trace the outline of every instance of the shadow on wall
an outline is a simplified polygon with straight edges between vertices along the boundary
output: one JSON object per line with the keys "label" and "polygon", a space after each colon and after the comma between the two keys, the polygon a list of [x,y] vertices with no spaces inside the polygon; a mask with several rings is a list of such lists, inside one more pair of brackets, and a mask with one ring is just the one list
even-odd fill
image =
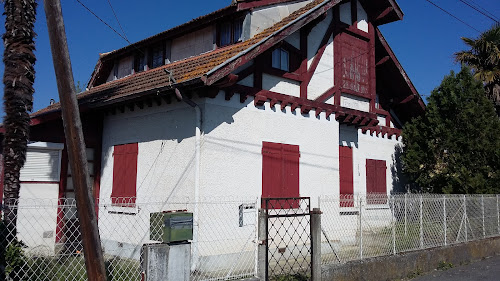
{"label": "shadow on wall", "polygon": [[393,194],[402,193],[415,192],[419,190],[415,183],[411,183],[407,176],[403,173],[403,165],[402,160],[403,148],[402,144],[397,144],[395,147],[395,151],[392,157],[391,171],[393,182]]}

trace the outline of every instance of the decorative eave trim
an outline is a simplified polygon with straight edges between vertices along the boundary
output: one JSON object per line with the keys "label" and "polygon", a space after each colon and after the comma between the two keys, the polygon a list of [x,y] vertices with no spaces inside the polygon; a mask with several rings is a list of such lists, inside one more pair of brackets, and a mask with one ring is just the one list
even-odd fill
{"label": "decorative eave trim", "polygon": [[395,135],[397,139],[401,136],[402,130],[401,130],[397,128],[392,128],[384,126],[369,126],[362,128],[362,133],[366,134],[368,132],[372,136],[374,132],[377,135],[381,134],[381,137],[384,137],[386,134],[388,138],[390,138]]}

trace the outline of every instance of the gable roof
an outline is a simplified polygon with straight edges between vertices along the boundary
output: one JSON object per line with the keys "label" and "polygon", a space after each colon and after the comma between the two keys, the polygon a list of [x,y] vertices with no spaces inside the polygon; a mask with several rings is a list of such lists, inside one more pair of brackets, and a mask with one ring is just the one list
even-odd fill
{"label": "gable roof", "polygon": [[[211,77],[210,84],[214,82],[213,77],[228,72],[227,66],[236,67],[242,64],[237,58],[245,55],[256,56],[270,47],[266,42],[275,41],[269,39],[274,35],[279,34],[288,29],[295,30],[317,17],[322,13],[337,4],[342,0],[314,0],[265,30],[248,40],[211,51],[197,56],[178,61],[156,68],[141,72],[94,87],[77,95],[79,105],[92,103],[107,104],[126,98],[131,98],[135,95],[172,89],[174,84],[178,87],[185,85],[198,83],[202,85],[204,80]],[[60,103],[56,103],[31,114],[35,117],[60,110]],[[172,81],[165,71],[166,69],[172,73],[176,83],[172,83]],[[279,37],[279,41],[283,40],[285,36]],[[312,11],[321,11],[313,15]],[[200,79],[206,74],[206,78]]]}
{"label": "gable roof", "polygon": [[[220,48],[197,56],[188,58],[109,82],[94,87],[76,96],[81,107],[99,107],[144,96],[150,94],[158,93],[178,87],[183,87],[189,85],[211,85],[223,78],[239,67],[257,56],[330,9],[343,1],[341,0],[314,0],[273,25],[247,40],[239,43]],[[147,42],[152,42],[166,33],[173,32],[184,26],[219,17],[223,14],[235,12],[238,8],[233,4],[257,2],[267,3],[272,2],[286,2],[291,0],[263,0],[259,1],[245,0],[240,0],[235,2],[230,6],[194,20],[185,24],[143,40],[116,51],[103,55],[106,57],[120,54]],[[60,111],[60,104],[56,103],[32,114],[32,118]],[[392,0],[375,0],[391,5]],[[172,73],[174,81],[165,71]],[[98,61],[97,67],[101,66]]]}

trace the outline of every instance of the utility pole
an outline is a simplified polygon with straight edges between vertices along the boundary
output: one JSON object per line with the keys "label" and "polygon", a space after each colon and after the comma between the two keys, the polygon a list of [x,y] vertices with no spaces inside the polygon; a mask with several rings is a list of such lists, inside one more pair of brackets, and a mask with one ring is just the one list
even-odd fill
{"label": "utility pole", "polygon": [[104,262],[100,241],[97,223],[97,219],[93,201],[88,172],[86,154],[81,121],[76,96],[72,70],[67,43],[62,13],[61,5],[59,0],[45,0],[44,5],[55,72],[60,100],[66,143],[75,190],[80,229],[84,250],[84,254],[88,280],[93,281],[106,281]]}

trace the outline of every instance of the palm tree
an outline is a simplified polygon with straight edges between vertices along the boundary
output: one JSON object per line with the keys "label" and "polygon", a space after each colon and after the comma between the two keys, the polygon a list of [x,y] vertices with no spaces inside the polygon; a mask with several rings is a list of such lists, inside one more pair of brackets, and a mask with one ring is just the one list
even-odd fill
{"label": "palm tree", "polygon": [[490,29],[482,33],[477,39],[465,38],[463,36],[462,40],[470,47],[470,50],[455,53],[455,60],[465,64],[472,68],[474,72],[474,77],[484,83],[486,94],[489,99],[494,103],[497,113],[500,117],[500,24],[497,23]]}
{"label": "palm tree", "polygon": [[36,60],[34,53],[35,47],[34,39],[36,35],[34,31],[34,24],[36,16],[36,8],[37,4],[35,0],[4,0],[5,25],[4,44],[4,55],[3,59],[5,67],[3,80],[4,84],[4,107],[5,111],[4,126],[5,130],[3,147],[4,167],[4,222],[7,229],[6,240],[11,241],[16,238],[17,226],[17,203],[19,196],[20,184],[19,175],[26,158],[26,152],[29,135],[30,112],[33,106],[33,96],[34,90],[33,86],[35,75],[34,65]]}

